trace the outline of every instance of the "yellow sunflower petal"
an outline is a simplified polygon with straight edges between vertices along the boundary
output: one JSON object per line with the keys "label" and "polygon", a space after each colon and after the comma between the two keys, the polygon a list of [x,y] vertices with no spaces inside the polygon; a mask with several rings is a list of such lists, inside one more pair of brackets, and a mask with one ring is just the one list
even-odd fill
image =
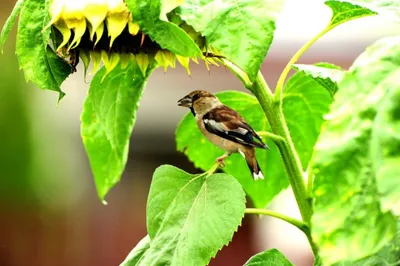
{"label": "yellow sunflower petal", "polygon": [[136,55],[136,61],[144,77],[145,75],[146,77],[146,71],[148,67],[149,63],[149,59],[147,54],[141,53],[140,53]]}
{"label": "yellow sunflower petal", "polygon": [[179,62],[186,70],[189,76],[191,75],[190,69],[189,67],[190,59],[189,57],[185,57],[178,55],[176,55],[176,57]]}
{"label": "yellow sunflower petal", "polygon": [[108,53],[104,51],[101,52],[101,57],[103,62],[106,69],[106,72],[102,78],[101,82],[103,82],[106,77],[117,65],[120,59],[119,54],[117,53],[106,54]]}
{"label": "yellow sunflower petal", "polygon": [[80,50],[79,52],[79,56],[81,59],[84,65],[84,77],[86,81],[87,72],[90,62],[90,56],[89,51],[85,50]]}
{"label": "yellow sunflower petal", "polygon": [[120,55],[120,59],[121,69],[125,69],[128,65],[130,59],[130,55],[126,53],[121,53]]}
{"label": "yellow sunflower petal", "polygon": [[139,24],[135,23],[134,23],[130,20],[129,19],[128,25],[129,33],[134,36],[137,35],[138,31],[139,33],[140,28]]}
{"label": "yellow sunflower petal", "polygon": [[93,40],[94,35],[97,29],[100,25],[104,21],[108,11],[108,5],[106,1],[104,0],[86,0],[87,2],[84,8],[84,15],[89,22],[92,27],[92,30],[90,35],[90,39]]}
{"label": "yellow sunflower petal", "polygon": [[67,44],[70,39],[71,35],[71,31],[67,26],[63,20],[59,20],[53,25],[60,31],[61,35],[62,33],[63,39],[62,43],[58,46],[56,50],[59,51],[60,51],[62,47],[63,47]]}
{"label": "yellow sunflower petal", "polygon": [[104,23],[101,23],[97,29],[95,33],[96,39],[94,46],[98,45],[97,44],[100,40],[104,32]]}
{"label": "yellow sunflower petal", "polygon": [[50,11],[51,19],[47,26],[43,29],[46,29],[57,22],[60,18],[64,9],[64,7],[67,2],[66,0],[53,0],[50,6]]}
{"label": "yellow sunflower petal", "polygon": [[91,52],[91,56],[93,64],[93,68],[91,73],[89,74],[93,74],[97,72],[100,67],[101,63],[101,53],[96,51],[92,51],[94,52]]}
{"label": "yellow sunflower petal", "polygon": [[122,32],[128,23],[129,17],[129,12],[125,4],[122,0],[112,0],[114,1],[109,1],[109,11],[106,18],[106,22],[109,38],[110,36],[110,46],[111,48],[114,41]]}

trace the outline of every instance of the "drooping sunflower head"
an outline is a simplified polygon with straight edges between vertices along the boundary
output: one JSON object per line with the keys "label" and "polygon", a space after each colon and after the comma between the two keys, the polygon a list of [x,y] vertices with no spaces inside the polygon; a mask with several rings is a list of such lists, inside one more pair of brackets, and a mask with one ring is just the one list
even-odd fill
{"label": "drooping sunflower head", "polygon": [[[144,75],[148,66],[154,61],[166,71],[168,67],[174,68],[176,60],[190,73],[189,64],[191,60],[198,64],[197,57],[190,58],[175,54],[168,50],[163,48],[143,32],[141,28],[129,11],[127,6],[123,0],[52,0],[50,8],[51,20],[47,27],[52,27],[54,45],[57,52],[62,58],[69,58],[74,71],[80,59],[85,63],[85,73],[91,60],[94,64],[92,73],[96,72],[103,62],[108,74],[120,62],[122,68],[126,67],[130,60],[135,60]],[[206,46],[206,40],[190,26],[183,21],[175,13],[171,12],[166,15],[169,21],[177,25],[188,34],[204,53],[210,53],[217,54],[215,50]],[[209,63],[217,65],[213,58],[204,57],[207,68]]]}

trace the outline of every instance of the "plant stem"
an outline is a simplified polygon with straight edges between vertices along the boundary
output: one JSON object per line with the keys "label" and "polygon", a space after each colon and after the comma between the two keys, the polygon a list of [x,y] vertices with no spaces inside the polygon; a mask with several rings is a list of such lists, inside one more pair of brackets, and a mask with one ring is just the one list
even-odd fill
{"label": "plant stem", "polygon": [[211,169],[204,173],[204,174],[208,175],[206,176],[208,177],[213,174],[214,174],[214,172],[218,169],[219,165],[219,163],[215,163]]}
{"label": "plant stem", "polygon": [[282,72],[279,78],[276,86],[274,98],[276,102],[278,100],[281,105],[282,103],[283,86],[287,76],[293,64],[295,64],[302,54],[313,44],[321,37],[326,33],[332,29],[331,24],[329,24],[329,25],[302,46],[295,54],[288,63]]}
{"label": "plant stem", "polygon": [[277,218],[287,222],[295,226],[301,230],[301,231],[306,232],[308,228],[308,225],[302,221],[296,219],[286,215],[269,210],[265,209],[249,208],[248,207],[245,211],[246,214],[254,214],[265,215]]}
{"label": "plant stem", "polygon": [[285,141],[282,137],[272,133],[265,131],[258,131],[257,134],[262,137],[265,137],[271,139],[277,146],[279,142],[283,142]]}
{"label": "plant stem", "polygon": [[310,222],[312,211],[311,205],[307,199],[307,192],[303,177],[303,173],[301,164],[288,130],[280,105],[277,105],[270,90],[261,73],[259,72],[256,80],[254,84],[254,93],[262,107],[271,127],[273,133],[283,138],[285,142],[278,142],[277,145],[280,151],[285,167],[287,173],[301,214],[303,219],[306,223]]}
{"label": "plant stem", "polygon": [[224,58],[220,58],[219,60],[233,73],[241,80],[245,87],[251,91],[252,91],[252,84],[247,74],[232,62]]}

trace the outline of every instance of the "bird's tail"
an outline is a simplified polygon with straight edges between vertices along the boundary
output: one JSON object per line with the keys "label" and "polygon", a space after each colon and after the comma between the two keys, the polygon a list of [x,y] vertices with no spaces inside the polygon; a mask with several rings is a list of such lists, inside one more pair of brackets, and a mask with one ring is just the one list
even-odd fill
{"label": "bird's tail", "polygon": [[256,181],[260,179],[264,179],[264,177],[260,167],[257,161],[255,154],[255,150],[254,149],[250,149],[245,152],[245,158],[249,168],[255,181]]}

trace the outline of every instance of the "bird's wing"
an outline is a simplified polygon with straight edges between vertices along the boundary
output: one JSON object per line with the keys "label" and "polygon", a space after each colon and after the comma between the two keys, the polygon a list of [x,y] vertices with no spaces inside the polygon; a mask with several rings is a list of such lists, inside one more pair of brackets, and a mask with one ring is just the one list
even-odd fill
{"label": "bird's wing", "polygon": [[247,122],[234,110],[226,106],[221,106],[211,110],[203,116],[203,120],[205,127],[209,132],[217,135],[221,137],[246,146],[264,148],[268,148]]}

